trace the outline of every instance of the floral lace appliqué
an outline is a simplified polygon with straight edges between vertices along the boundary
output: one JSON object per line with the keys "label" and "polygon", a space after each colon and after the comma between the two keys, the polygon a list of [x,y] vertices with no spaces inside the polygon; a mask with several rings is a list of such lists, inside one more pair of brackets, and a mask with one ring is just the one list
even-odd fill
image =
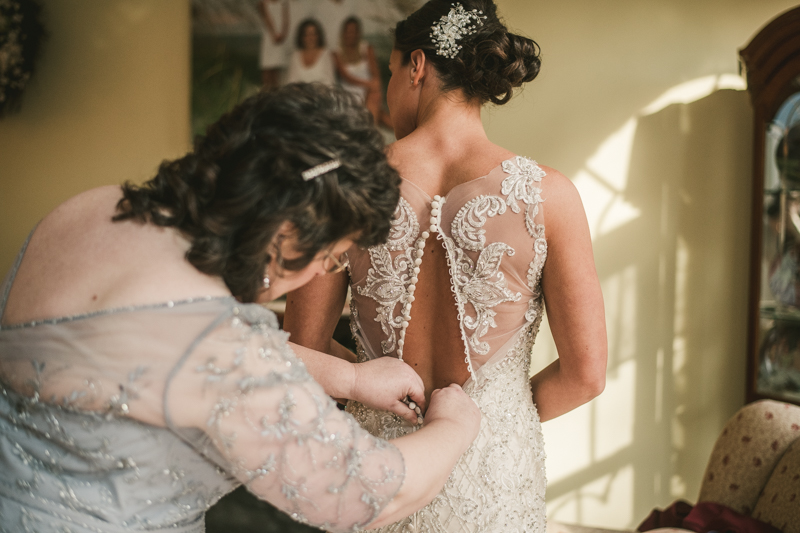
{"label": "floral lace appliqu\u00e9", "polygon": [[542,188],[538,185],[546,174],[535,161],[518,155],[512,160],[508,160],[502,163],[502,168],[509,176],[503,181],[501,193],[507,195],[506,204],[517,214],[521,211],[519,201],[525,203],[525,222],[527,231],[534,240],[533,246],[535,254],[527,273],[529,287],[533,293],[525,316],[527,321],[532,322],[541,316],[543,308],[541,300],[541,292],[539,284],[547,253],[547,244],[544,233],[545,229],[543,224],[536,224],[535,219],[539,212],[539,204],[544,201],[541,197]]}
{"label": "floral lace appliqu\u00e9", "polygon": [[413,244],[419,233],[419,224],[415,212],[406,200],[401,197],[394,213],[389,236],[386,246],[391,251],[398,251],[406,249]]}
{"label": "floral lace appliqu\u00e9", "polygon": [[[539,203],[543,201],[541,197],[541,188],[537,186],[546,174],[533,160],[519,156],[511,160],[502,162],[502,170],[510,175],[502,182],[502,194],[507,195],[506,202],[515,214],[520,212],[519,200],[526,204],[526,227],[532,238],[536,239],[539,233],[534,220],[539,210]],[[543,235],[543,226],[540,231]]]}
{"label": "floral lace appliqu\u00e9", "polygon": [[[395,309],[406,302],[408,297],[407,290],[414,266],[413,250],[411,246],[419,234],[419,225],[416,214],[406,200],[401,197],[394,214],[387,243],[369,248],[370,262],[372,266],[368,271],[366,284],[357,288],[358,293],[371,298],[377,302],[377,315],[375,320],[379,322],[385,338],[381,343],[383,354],[389,354],[397,348],[397,331],[401,326],[403,319],[401,315],[395,316]],[[400,251],[404,252],[392,259],[390,251]]]}
{"label": "floral lace appliqu\u00e9", "polygon": [[[494,318],[497,314],[492,308],[506,301],[518,301],[522,294],[509,291],[503,273],[499,271],[503,255],[512,256],[515,252],[511,246],[501,242],[495,242],[485,246],[485,231],[483,227],[489,217],[500,215],[505,212],[505,203],[501,197],[484,195],[475,198],[461,208],[451,224],[453,240],[442,235],[448,254],[448,259],[450,263],[452,287],[456,297],[461,327],[474,332],[466,338],[470,348],[477,354],[486,355],[489,350],[489,345],[479,339],[488,332],[490,327],[497,327]],[[463,250],[481,251],[475,263]],[[471,304],[475,312],[475,317],[467,315],[464,308],[467,303]]]}
{"label": "floral lace appliqu\u00e9", "polygon": [[461,208],[451,224],[451,231],[454,239],[461,248],[473,251],[480,251],[485,246],[485,230],[483,226],[488,218],[503,214],[506,210],[506,205],[502,198],[495,196],[483,195],[476,198]]}

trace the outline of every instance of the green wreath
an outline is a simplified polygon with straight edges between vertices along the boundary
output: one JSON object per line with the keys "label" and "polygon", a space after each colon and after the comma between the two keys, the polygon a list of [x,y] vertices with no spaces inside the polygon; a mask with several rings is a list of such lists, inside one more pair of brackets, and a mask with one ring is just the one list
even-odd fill
{"label": "green wreath", "polygon": [[33,75],[35,63],[38,57],[45,34],[44,28],[40,21],[41,6],[36,0],[0,0],[0,119],[20,109],[23,93]]}

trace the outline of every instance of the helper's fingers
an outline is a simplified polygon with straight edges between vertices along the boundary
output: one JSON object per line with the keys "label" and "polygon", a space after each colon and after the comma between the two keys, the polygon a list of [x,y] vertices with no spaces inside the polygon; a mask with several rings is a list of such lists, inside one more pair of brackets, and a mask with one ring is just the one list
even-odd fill
{"label": "helper's fingers", "polygon": [[417,423],[417,413],[406,404],[400,401],[396,401],[392,406],[390,410],[391,411],[410,423],[415,424]]}
{"label": "helper's fingers", "polygon": [[420,377],[417,381],[407,392],[408,397],[424,412],[426,407],[426,401],[424,391],[424,386]]}

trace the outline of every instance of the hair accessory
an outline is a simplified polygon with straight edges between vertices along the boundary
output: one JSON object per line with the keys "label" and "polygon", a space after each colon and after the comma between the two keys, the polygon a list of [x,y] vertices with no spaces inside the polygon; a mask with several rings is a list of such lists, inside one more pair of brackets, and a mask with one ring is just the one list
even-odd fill
{"label": "hair accessory", "polygon": [[303,180],[308,181],[338,168],[341,167],[341,163],[339,159],[332,159],[330,161],[317,165],[306,170],[301,173]]}
{"label": "hair accessory", "polygon": [[483,12],[476,9],[467,12],[461,3],[454,3],[448,14],[433,24],[430,35],[433,43],[437,45],[436,54],[452,59],[456,57],[462,47],[456,42],[466,36],[474,34],[477,30],[477,26],[482,26],[484,21],[487,17],[483,15]]}

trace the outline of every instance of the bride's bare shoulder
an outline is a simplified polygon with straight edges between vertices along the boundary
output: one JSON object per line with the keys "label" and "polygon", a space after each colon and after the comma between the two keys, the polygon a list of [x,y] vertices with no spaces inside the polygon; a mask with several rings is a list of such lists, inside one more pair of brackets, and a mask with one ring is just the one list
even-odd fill
{"label": "bride's bare shoulder", "polygon": [[561,232],[570,233],[578,227],[582,230],[588,227],[584,207],[578,189],[570,179],[556,169],[543,165],[537,165],[546,173],[541,182],[543,205],[545,211],[549,235]]}
{"label": "bride's bare shoulder", "polygon": [[577,191],[577,190],[571,180],[559,171],[551,167],[537,163],[537,165],[544,173],[544,177],[542,181],[542,190],[557,195],[569,194],[573,191]]}

